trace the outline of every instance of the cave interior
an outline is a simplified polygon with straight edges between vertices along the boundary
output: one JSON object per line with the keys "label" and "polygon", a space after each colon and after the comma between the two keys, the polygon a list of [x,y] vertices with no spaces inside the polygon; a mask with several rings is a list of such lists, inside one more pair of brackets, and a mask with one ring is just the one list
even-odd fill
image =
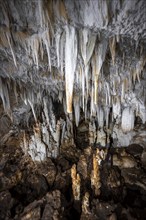
{"label": "cave interior", "polygon": [[146,0],[0,0],[0,220],[72,220],[76,219],[83,220],[146,220],[146,214]]}

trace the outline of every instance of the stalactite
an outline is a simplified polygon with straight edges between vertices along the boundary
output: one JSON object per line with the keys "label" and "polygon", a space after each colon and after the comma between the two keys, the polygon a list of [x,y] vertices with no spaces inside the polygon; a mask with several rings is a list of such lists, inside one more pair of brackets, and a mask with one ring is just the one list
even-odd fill
{"label": "stalactite", "polygon": [[108,104],[110,107],[111,103],[111,99],[110,90],[109,83],[107,83],[107,88],[108,100]]}
{"label": "stalactite", "polygon": [[109,117],[110,109],[107,105],[105,108],[105,114],[106,128],[110,127],[109,126]]}
{"label": "stalactite", "polygon": [[121,102],[125,101],[124,100],[125,92],[125,84],[123,79],[121,89]]}
{"label": "stalactite", "polygon": [[66,21],[68,21],[68,17],[67,13],[64,2],[62,1],[58,1],[59,3],[59,7],[60,17],[64,19],[64,21],[68,22]]}
{"label": "stalactite", "polygon": [[85,28],[80,32],[81,38],[80,42],[81,41],[80,43],[81,47],[81,51],[82,57],[84,61],[85,66],[86,64],[86,56],[87,56],[86,52],[87,54],[86,50],[86,46],[88,42],[88,29],[85,29]]}
{"label": "stalactite", "polygon": [[48,30],[46,30],[42,35],[42,40],[44,45],[45,45],[47,53],[48,59],[49,70],[51,71],[51,64],[50,49],[50,35]]}
{"label": "stalactite", "polygon": [[8,47],[9,46],[8,41],[6,36],[6,32],[7,32],[10,30],[1,28],[0,31],[0,40],[1,44],[5,47]]}
{"label": "stalactite", "polygon": [[146,59],[143,57],[139,58],[141,59],[136,63],[136,66],[134,70],[133,71],[133,80],[135,85],[136,77],[137,79],[140,84],[140,77],[141,73],[143,70],[144,66],[146,62]]}
{"label": "stalactite", "polygon": [[28,99],[28,102],[32,110],[33,115],[36,122],[37,122],[37,118],[35,112],[33,102],[32,104],[31,100]]}
{"label": "stalactite", "polygon": [[17,104],[18,104],[18,95],[16,82],[14,80],[13,84],[14,92],[15,99]]}
{"label": "stalactite", "polygon": [[0,79],[0,94],[2,101],[4,109],[7,113],[8,113],[8,112],[10,109],[10,105],[9,92],[7,86],[7,85],[2,79],[1,77]]}
{"label": "stalactite", "polygon": [[104,124],[104,120],[105,118],[103,109],[100,107],[98,107],[97,115],[98,119],[98,124],[99,128],[103,128]]}
{"label": "stalactite", "polygon": [[74,96],[73,102],[74,106],[75,120],[76,126],[78,127],[80,119],[80,100],[79,96],[75,95],[77,96]]}
{"label": "stalactite", "polygon": [[94,47],[95,49],[96,35],[92,35],[90,31],[89,30],[84,28],[80,33],[80,38],[81,52],[84,63],[85,73],[86,82],[87,92],[87,96],[88,94],[88,78],[89,72],[88,74],[89,68],[89,62],[93,53]]}
{"label": "stalactite", "polygon": [[92,65],[94,78],[94,100],[95,104],[97,104],[97,100],[98,86],[98,80],[101,69],[105,58],[107,47],[107,42],[105,39],[103,40],[98,44],[98,48],[95,48],[95,53],[94,53]]}
{"label": "stalactite", "polygon": [[64,49],[65,35],[65,31],[64,31],[61,36],[60,43],[60,64],[61,68],[60,66],[61,72],[62,77],[64,74]]}
{"label": "stalactite", "polygon": [[109,40],[109,45],[112,58],[113,65],[115,65],[115,61],[116,49],[116,41],[115,36],[113,37]]}
{"label": "stalactite", "polygon": [[102,4],[101,9],[102,9],[101,12],[103,21],[103,25],[106,27],[107,26],[109,21],[108,8],[108,1],[100,1],[102,2],[98,2]]}
{"label": "stalactite", "polygon": [[65,1],[56,0],[58,1],[53,2],[53,5],[56,17],[57,17],[57,20],[62,20],[66,25],[68,21],[68,17],[64,2]]}
{"label": "stalactite", "polygon": [[45,20],[44,17],[43,2],[44,1],[38,1],[39,14],[40,18],[40,24],[42,28],[45,22],[43,21]]}
{"label": "stalactite", "polygon": [[112,110],[114,119],[119,118],[121,115],[121,105],[120,100],[118,96],[114,97],[113,98],[113,106]]}
{"label": "stalactite", "polygon": [[33,35],[28,42],[28,45],[30,48],[29,52],[30,50],[30,55],[32,55],[33,61],[36,65],[38,70],[39,62],[38,58],[39,46],[39,39],[38,35]]}
{"label": "stalactite", "polygon": [[[45,47],[46,49],[47,54],[48,58],[48,64],[49,68],[47,69],[51,70],[51,66],[50,49],[50,35],[48,30],[46,30],[40,34],[35,34],[30,37],[29,37],[26,39],[27,51],[30,56],[32,56],[33,61],[37,68],[38,70],[39,66],[39,52],[41,56],[41,59],[43,59],[44,52],[44,48]],[[44,46],[44,47],[43,47],[43,44]]]}
{"label": "stalactite", "polygon": [[[50,146],[50,142],[49,133],[47,129],[47,127],[45,123],[41,124],[41,125],[42,139],[43,141],[46,145],[46,147],[47,145],[49,150]],[[47,151],[47,155],[49,155],[50,152]]]}
{"label": "stalactite", "polygon": [[58,29],[55,37],[56,45],[57,62],[58,69],[60,66],[60,59],[61,61],[60,54],[60,43],[61,33],[62,35],[60,28],[59,31]]}
{"label": "stalactite", "polygon": [[50,122],[49,119],[49,114],[47,105],[47,101],[46,98],[43,98],[43,102],[44,110],[43,108],[45,116],[48,127]]}
{"label": "stalactite", "polygon": [[84,28],[80,33],[80,42],[81,52],[85,67],[86,65],[87,67],[87,65],[90,60],[93,53],[93,52],[95,45],[96,40],[96,36],[95,34],[93,35],[89,30]]}
{"label": "stalactite", "polygon": [[37,118],[36,113],[34,108],[35,100],[35,96],[34,91],[30,90],[29,93],[26,94],[26,105],[28,102],[30,106],[34,117],[36,124],[37,122]]}
{"label": "stalactite", "polygon": [[[41,137],[47,146],[52,142],[55,147],[51,149],[53,157],[57,157],[58,153],[60,138],[62,143],[65,136],[69,137],[73,136],[73,123],[74,121],[73,114],[67,114],[72,112],[73,105],[76,126],[78,126],[80,121],[80,110],[83,110],[83,114],[86,121],[90,120],[89,127],[89,132],[95,130],[95,124],[90,122],[94,119],[94,121],[98,119],[98,125],[97,140],[101,145],[105,145],[107,132],[110,126],[111,120],[117,127],[121,125],[123,132],[130,132],[134,126],[134,112],[136,109],[136,115],[140,117],[144,123],[146,119],[145,112],[145,105],[143,100],[145,95],[140,93],[141,98],[139,97],[137,85],[144,81],[142,75],[146,60],[142,54],[144,50],[139,48],[139,43],[135,46],[137,47],[135,57],[129,62],[129,51],[120,45],[125,43],[124,37],[121,37],[122,42],[119,41],[119,30],[110,33],[112,37],[105,30],[97,36],[94,32],[94,27],[90,29],[87,25],[76,33],[75,24],[68,22],[69,21],[64,2],[59,0],[47,3],[47,1],[38,1],[37,8],[39,13],[36,18],[39,22],[37,27],[38,29],[27,30],[27,32],[14,30],[10,25],[9,17],[7,12],[7,8],[3,7],[2,12],[4,19],[2,28],[0,28],[0,43],[2,47],[2,53],[9,54],[11,51],[14,65],[18,67],[20,74],[17,79],[17,69],[11,69],[11,65],[6,68],[2,66],[2,75],[4,70],[4,74],[10,77],[20,83],[19,89],[21,97],[26,105],[30,105],[35,122],[38,121],[37,114],[37,103],[43,108],[43,122],[40,129],[42,133],[43,137]],[[13,86],[14,95],[19,103],[19,95],[15,83],[11,87],[11,83],[0,78],[0,95],[5,111],[10,111],[10,101],[9,94]],[[108,0],[96,3],[99,7],[99,23],[106,27],[108,23]],[[57,99],[63,104],[66,121],[57,120],[53,111],[52,101]],[[48,7],[51,5],[53,10],[49,12],[54,16],[55,25],[54,36],[52,27],[53,21],[49,17]],[[92,145],[95,141],[96,132],[89,136],[89,141]],[[110,58],[109,54],[106,55],[108,39],[111,37],[109,41]],[[48,58],[48,67],[47,72],[45,60],[46,55]],[[119,42],[119,51],[116,52],[116,43]],[[25,84],[25,89],[21,87],[21,79]],[[29,64],[33,71],[26,71]],[[22,52],[21,57],[18,57],[19,48]],[[31,86],[26,84],[31,78]],[[13,74],[5,73],[10,69]],[[48,77],[48,68],[52,73]],[[65,89],[63,85],[65,73]],[[104,61],[108,68],[103,67]],[[44,70],[45,76],[41,77]],[[19,59],[23,64],[18,63]],[[66,91],[66,98],[63,96]],[[89,19],[93,19],[92,14]],[[121,62],[121,52],[123,57]],[[131,46],[134,44],[132,40]],[[141,57],[137,57],[139,53]],[[43,82],[43,86],[39,85]],[[32,85],[33,89],[29,89]],[[42,95],[45,94],[45,99]],[[90,109],[90,117],[89,114],[89,107]],[[52,97],[50,100],[48,96]],[[62,135],[60,131],[62,128]],[[37,88],[38,84],[40,88]],[[109,122],[110,117],[112,118]]]}
{"label": "stalactite", "polygon": [[80,72],[80,76],[81,78],[80,79],[82,91],[82,106],[84,112],[85,109],[85,76],[83,71],[83,67],[81,65]]}
{"label": "stalactite", "polygon": [[4,45],[8,44],[6,42],[6,38],[8,43],[13,59],[14,63],[14,65],[17,67],[16,57],[13,49],[12,42],[11,34],[9,30],[5,32],[4,32],[2,36],[1,35],[1,39]]}
{"label": "stalactite", "polygon": [[76,67],[77,55],[77,40],[75,31],[74,27],[70,27],[66,26],[66,35],[65,52],[65,73],[66,93],[67,111],[68,113],[72,113],[72,104],[73,94],[74,76]]}

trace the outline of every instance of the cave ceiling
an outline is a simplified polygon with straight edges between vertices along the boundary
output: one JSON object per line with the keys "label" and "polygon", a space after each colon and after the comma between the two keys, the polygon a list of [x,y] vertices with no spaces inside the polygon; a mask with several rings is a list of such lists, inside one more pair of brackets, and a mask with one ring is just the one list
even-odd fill
{"label": "cave ceiling", "polygon": [[[28,0],[0,0],[0,128],[1,144],[4,144],[8,136],[14,134],[21,137],[22,146],[26,149],[28,148],[32,157],[37,160],[44,159],[46,155],[56,157],[58,150],[54,150],[53,145],[58,149],[61,144],[70,140],[74,142],[75,133],[74,130],[78,130],[78,133],[86,130],[82,125],[83,120],[88,126],[89,144],[93,144],[98,143],[105,147],[110,141],[111,136],[116,146],[126,146],[133,142],[137,142],[143,144],[146,140],[145,130],[146,114],[146,0],[114,0],[110,1],[106,0],[101,1],[99,0],[44,0],[40,1]],[[42,152],[40,156],[35,157],[33,153],[33,147],[39,143],[38,152]],[[46,151],[49,145],[51,150]],[[136,125],[137,120],[140,125]]]}

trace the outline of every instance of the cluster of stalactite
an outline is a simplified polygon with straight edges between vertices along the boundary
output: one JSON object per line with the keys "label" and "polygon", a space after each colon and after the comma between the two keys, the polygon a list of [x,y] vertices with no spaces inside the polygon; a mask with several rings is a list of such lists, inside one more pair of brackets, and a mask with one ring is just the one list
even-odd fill
{"label": "cluster of stalactite", "polygon": [[[14,61],[14,73],[19,72],[17,77],[8,71],[3,69],[3,73],[0,77],[0,95],[4,109],[13,121],[13,115],[10,100],[10,93],[13,91],[16,102],[20,97],[26,106],[30,107],[39,131],[34,128],[34,133],[29,144],[23,144],[28,146],[31,150],[41,142],[37,148],[43,148],[37,151],[42,151],[45,158],[47,152],[46,148],[50,148],[50,135],[55,143],[56,148],[51,150],[53,158],[57,156],[59,151],[60,140],[63,140],[66,130],[69,137],[73,130],[73,118],[77,127],[79,125],[81,109],[84,112],[85,120],[96,120],[98,123],[98,133],[97,137],[100,143],[103,136],[108,136],[107,140],[102,142],[102,146],[109,142],[109,137],[120,128],[122,133],[127,133],[133,131],[134,125],[135,117],[139,116],[144,124],[146,121],[146,113],[145,104],[146,90],[144,86],[144,69],[146,61],[143,48],[140,46],[134,49],[134,59],[128,59],[128,52],[121,47],[125,39],[118,34],[110,36],[105,36],[101,33],[92,30],[87,27],[79,28],[69,23],[68,15],[63,1],[53,1],[45,5],[43,1],[38,1],[36,7],[39,30],[31,35],[27,32],[21,31],[12,31],[10,27],[11,22],[5,4],[1,4],[3,17],[3,26],[0,30],[0,46],[2,51],[6,53],[10,62]],[[52,99],[62,103],[66,119],[56,119],[52,109]],[[18,54],[18,49],[23,48],[24,58],[24,64],[27,60],[27,65],[33,67],[29,78],[27,72],[23,79],[23,71]],[[100,23],[106,27],[108,23],[108,6],[107,1],[104,1],[100,8],[101,14]],[[42,118],[44,122],[40,122],[37,114],[38,108],[43,109]],[[42,77],[41,73],[44,62],[47,67],[45,77]],[[53,56],[51,49],[54,47]],[[118,50],[122,50],[119,55]],[[28,87],[28,79],[30,81]],[[135,45],[132,41],[131,44]],[[95,133],[96,127],[93,132]]]}

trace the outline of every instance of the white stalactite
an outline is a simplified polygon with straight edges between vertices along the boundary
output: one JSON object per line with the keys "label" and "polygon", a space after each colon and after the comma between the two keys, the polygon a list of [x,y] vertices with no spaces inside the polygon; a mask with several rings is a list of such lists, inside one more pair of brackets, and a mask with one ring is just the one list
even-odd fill
{"label": "white stalactite", "polygon": [[118,96],[117,96],[113,98],[113,107],[112,112],[113,110],[113,115],[114,119],[119,118],[121,115],[121,105],[120,100]]}
{"label": "white stalactite", "polygon": [[103,109],[100,107],[98,107],[98,113],[97,111],[98,120],[98,124],[100,128],[103,128],[104,124],[104,120],[105,118]]}
{"label": "white stalactite", "polygon": [[6,34],[6,35],[9,46],[11,51],[14,63],[17,68],[17,64],[15,54],[13,48],[12,49],[11,39],[10,32],[9,35],[7,31]]}
{"label": "white stalactite", "polygon": [[94,85],[95,89],[94,96],[94,100],[95,104],[97,104],[98,88],[98,80],[101,69],[105,58],[107,47],[107,41],[105,40],[103,40],[99,43],[98,48],[95,49],[95,53],[93,57],[93,61],[92,65],[94,77]]}
{"label": "white stalactite", "polygon": [[74,77],[76,67],[77,57],[77,39],[74,27],[70,27],[66,26],[66,34],[65,51],[65,77],[66,91],[66,95],[67,111],[68,113],[72,113],[72,105],[73,95]]}
{"label": "white stalactite", "polygon": [[73,101],[75,101],[73,103],[74,105],[75,119],[76,126],[78,127],[80,118],[80,100],[79,96],[75,95],[77,96],[75,96]]}

